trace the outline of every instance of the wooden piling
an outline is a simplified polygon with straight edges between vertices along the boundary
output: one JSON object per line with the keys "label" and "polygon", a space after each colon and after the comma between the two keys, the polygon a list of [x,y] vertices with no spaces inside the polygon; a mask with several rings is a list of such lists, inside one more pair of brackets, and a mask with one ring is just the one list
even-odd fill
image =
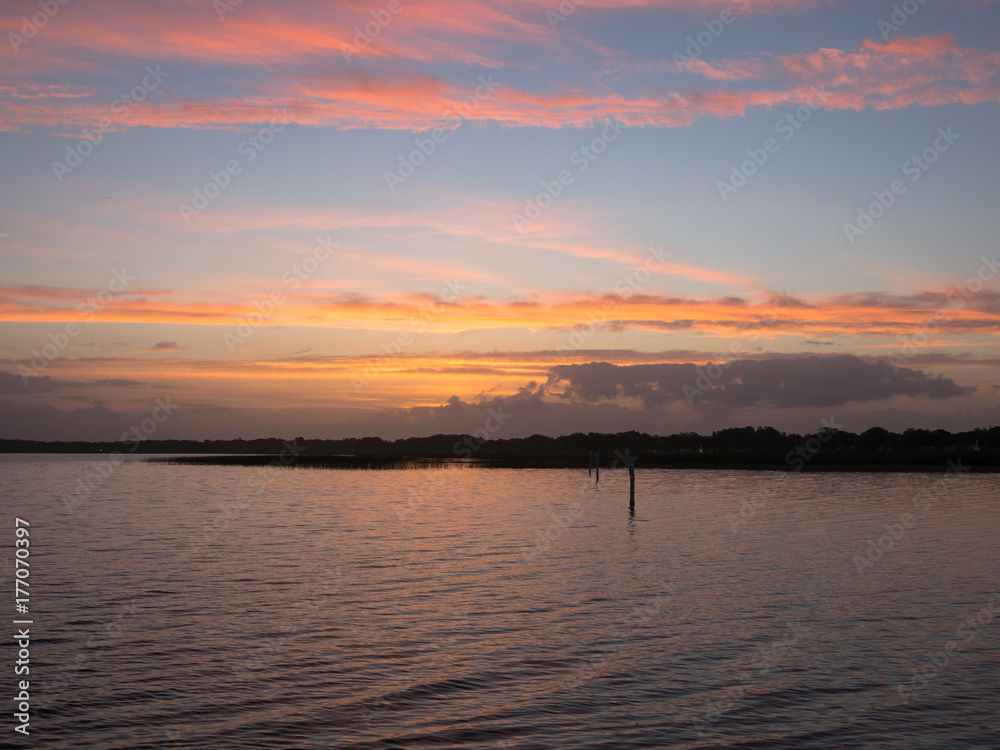
{"label": "wooden piling", "polygon": [[635,461],[634,457],[629,456],[628,460],[630,484],[630,509],[634,509],[635,479]]}

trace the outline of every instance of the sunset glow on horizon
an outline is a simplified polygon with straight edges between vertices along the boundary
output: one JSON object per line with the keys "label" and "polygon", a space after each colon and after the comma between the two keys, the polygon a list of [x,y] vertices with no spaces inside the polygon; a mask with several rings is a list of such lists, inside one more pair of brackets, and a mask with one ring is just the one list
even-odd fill
{"label": "sunset glow on horizon", "polygon": [[411,436],[475,430],[497,406],[513,414],[497,437],[596,431],[701,432],[751,424],[805,432],[833,414],[851,432],[871,427],[968,429],[1000,424],[1000,266],[997,261],[1000,181],[1000,10],[993,0],[870,4],[854,0],[570,0],[307,2],[38,3],[20,0],[0,12],[6,63],[0,76],[0,263],[0,438],[112,440],[167,396],[179,405],[156,438]]}

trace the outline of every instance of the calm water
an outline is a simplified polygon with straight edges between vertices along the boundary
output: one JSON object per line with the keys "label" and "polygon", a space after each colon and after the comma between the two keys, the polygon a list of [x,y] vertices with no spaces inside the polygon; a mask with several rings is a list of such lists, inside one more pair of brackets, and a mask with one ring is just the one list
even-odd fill
{"label": "calm water", "polygon": [[[627,473],[604,471],[597,487],[584,470],[426,470],[365,472],[201,467],[131,462],[115,466],[91,457],[4,456],[0,458],[0,499],[4,512],[3,590],[12,590],[13,515],[31,522],[31,737],[15,735],[7,709],[0,746],[46,748],[1000,748],[1000,593],[1000,475],[963,475],[933,488],[946,474],[779,474],[755,472],[637,471],[635,514],[629,513]],[[79,479],[99,485],[89,497],[72,496]],[[4,665],[2,695],[15,694],[12,672]]]}

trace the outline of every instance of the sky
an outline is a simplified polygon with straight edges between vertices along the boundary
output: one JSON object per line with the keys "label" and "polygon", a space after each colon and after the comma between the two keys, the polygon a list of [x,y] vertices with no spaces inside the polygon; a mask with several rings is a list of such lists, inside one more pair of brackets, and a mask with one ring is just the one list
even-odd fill
{"label": "sky", "polygon": [[502,437],[632,429],[661,434],[763,424],[803,433],[830,422],[856,433],[872,427],[964,430],[1000,424],[1000,210],[1000,5],[992,0],[880,1],[828,0],[468,0],[378,0],[355,2],[6,0],[0,17],[0,438],[113,440],[137,426],[144,437],[210,439],[273,436],[394,438],[456,432]]}

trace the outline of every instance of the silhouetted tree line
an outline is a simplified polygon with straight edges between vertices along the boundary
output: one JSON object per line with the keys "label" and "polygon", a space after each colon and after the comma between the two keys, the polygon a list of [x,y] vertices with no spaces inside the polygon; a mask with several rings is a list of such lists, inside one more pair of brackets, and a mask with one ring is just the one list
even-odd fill
{"label": "silhouetted tree line", "polygon": [[[579,432],[554,438],[541,435],[519,438],[483,440],[473,435],[447,434],[390,440],[374,437],[322,440],[294,439],[295,444],[307,446],[303,454],[320,455],[410,456],[444,457],[471,456],[478,458],[533,455],[584,455],[596,446],[610,462],[616,451],[646,457],[670,454],[724,454],[757,453],[782,454],[809,443],[811,438],[823,437],[821,452],[864,451],[918,452],[924,451],[1000,451],[1000,426],[955,433],[941,430],[908,429],[899,434],[877,426],[858,434],[847,431],[823,428],[817,433],[806,434],[784,433],[772,427],[748,427],[723,429],[706,436],[691,432],[660,436],[632,431],[612,434]],[[279,437],[247,440],[145,440],[138,443],[65,441],[54,442],[0,439],[0,452],[47,453],[109,453],[113,451],[148,454],[279,454],[288,443]]]}

